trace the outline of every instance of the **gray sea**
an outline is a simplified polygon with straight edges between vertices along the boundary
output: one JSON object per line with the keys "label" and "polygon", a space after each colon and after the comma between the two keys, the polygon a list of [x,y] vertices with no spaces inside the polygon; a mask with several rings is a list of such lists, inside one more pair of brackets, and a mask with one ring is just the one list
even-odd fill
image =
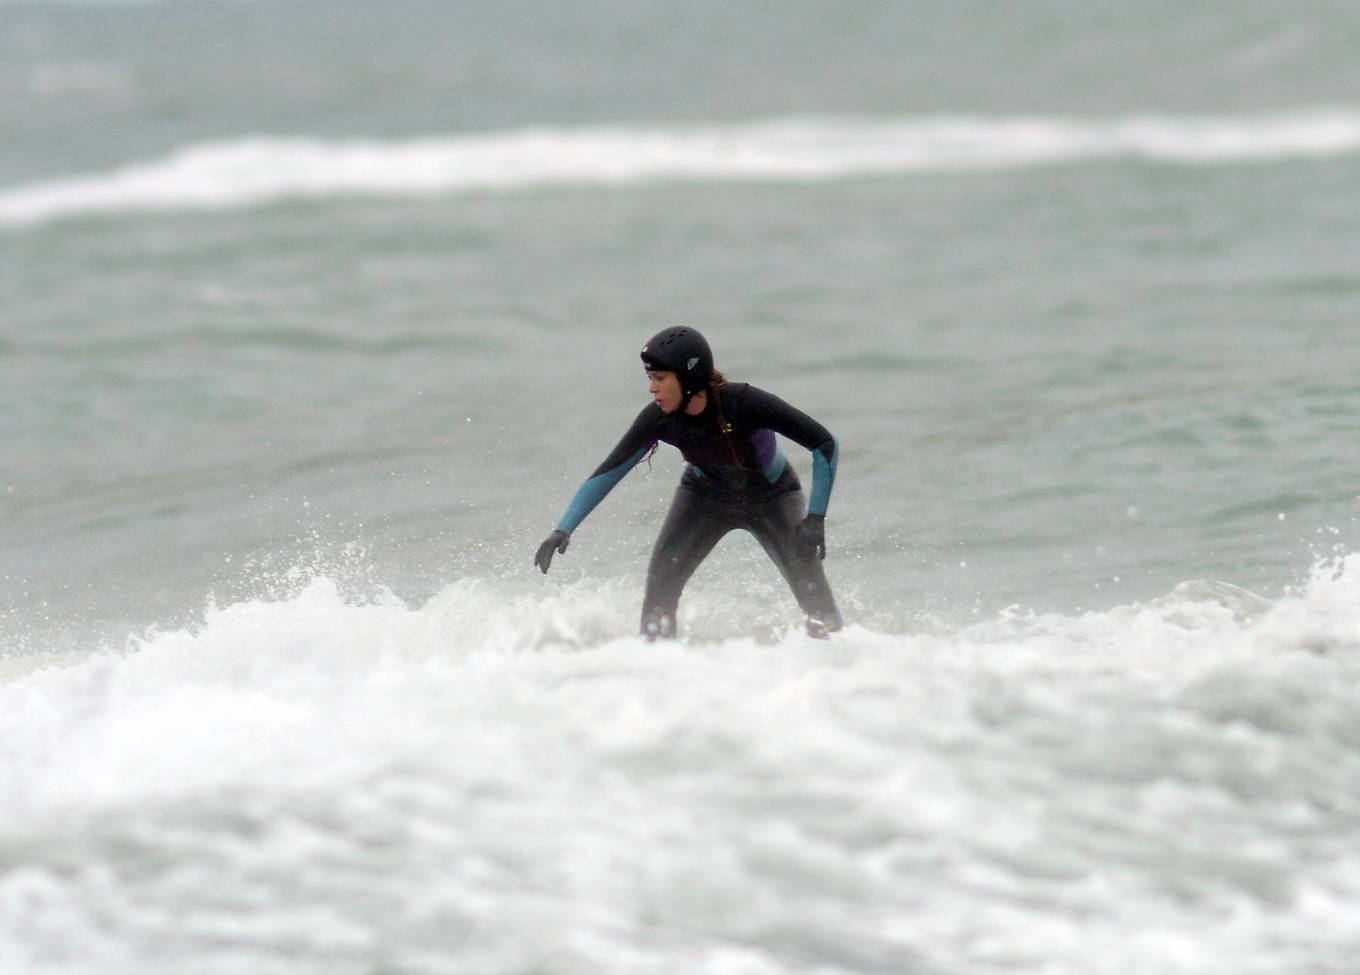
{"label": "gray sea", "polygon": [[[0,3],[0,973],[194,975],[502,973],[997,973],[1360,973],[1360,13],[1343,1],[732,2],[225,0]],[[729,536],[686,589],[679,643],[648,646],[634,635],[647,556],[683,464],[670,447],[627,477],[542,577],[530,560],[573,494],[648,400],[637,349],[672,323],[699,327],[728,375],[771,390],[826,423],[842,445],[825,564],[850,626],[829,643],[805,638],[791,596],[752,538]],[[810,458],[784,444],[806,484]]]}

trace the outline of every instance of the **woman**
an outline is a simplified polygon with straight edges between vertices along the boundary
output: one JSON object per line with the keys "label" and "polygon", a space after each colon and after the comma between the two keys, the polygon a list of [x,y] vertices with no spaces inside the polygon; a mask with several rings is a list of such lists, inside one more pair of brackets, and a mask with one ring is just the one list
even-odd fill
{"label": "woman", "polygon": [[[698,565],[728,531],[741,527],[754,535],[782,573],[807,617],[808,633],[820,637],[841,627],[841,619],[820,562],[825,557],[824,520],[837,465],[837,442],[822,425],[771,394],[745,383],[730,383],[715,369],[709,344],[696,329],[677,326],[661,331],[640,352],[655,402],[644,408],[615,448],[577,492],[555,530],[538,548],[534,563],[546,574],[554,554],[566,552],[571,533],[627,472],[664,442],[677,446],[688,463],[651,556],[642,613],[642,633],[649,639],[675,636],[677,608],[682,589]],[[806,511],[799,479],[776,445],[775,434],[781,434],[813,452],[813,489]]]}

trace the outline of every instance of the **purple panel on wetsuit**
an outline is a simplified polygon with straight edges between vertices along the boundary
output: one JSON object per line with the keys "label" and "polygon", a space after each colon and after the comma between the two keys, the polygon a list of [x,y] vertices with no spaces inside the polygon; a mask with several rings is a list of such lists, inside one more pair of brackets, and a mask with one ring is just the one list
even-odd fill
{"label": "purple panel on wetsuit", "polygon": [[751,435],[750,440],[762,471],[768,471],[776,455],[776,440],[775,433],[767,428],[759,428]]}

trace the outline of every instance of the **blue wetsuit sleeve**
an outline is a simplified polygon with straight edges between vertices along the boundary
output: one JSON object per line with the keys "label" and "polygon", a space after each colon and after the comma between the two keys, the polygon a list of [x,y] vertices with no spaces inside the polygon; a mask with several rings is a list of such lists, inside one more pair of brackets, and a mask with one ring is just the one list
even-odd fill
{"label": "blue wetsuit sleeve", "polygon": [[838,445],[834,437],[830,438],[813,451],[813,485],[809,496],[808,509],[809,514],[825,515],[836,474],[838,458]]}
{"label": "blue wetsuit sleeve", "polygon": [[743,399],[748,421],[752,426],[768,428],[811,451],[813,460],[812,483],[808,504],[809,514],[825,515],[836,476],[838,457],[838,444],[835,438],[822,424],[788,404],[778,397],[754,386],[748,386]]}
{"label": "blue wetsuit sleeve", "polygon": [[605,460],[579,488],[556,526],[557,530],[569,535],[637,463],[641,461],[657,440],[656,429],[663,414],[656,405],[652,405],[644,409]]}
{"label": "blue wetsuit sleeve", "polygon": [[581,522],[646,454],[651,446],[640,447],[637,452],[615,467],[604,472],[594,475],[581,485],[557,525],[557,529],[565,534],[570,535]]}

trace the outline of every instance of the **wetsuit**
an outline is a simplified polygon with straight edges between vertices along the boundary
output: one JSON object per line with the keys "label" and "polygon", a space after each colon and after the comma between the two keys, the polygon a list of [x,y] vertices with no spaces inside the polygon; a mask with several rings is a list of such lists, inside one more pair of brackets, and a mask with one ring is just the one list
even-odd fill
{"label": "wetsuit", "polygon": [[779,433],[813,452],[813,487],[806,513],[825,515],[837,467],[837,443],[824,426],[773,395],[746,383],[730,383],[709,391],[705,411],[694,417],[681,410],[667,415],[655,402],[644,408],[610,454],[576,493],[556,529],[569,536],[615,485],[661,441],[678,447],[688,463],[652,552],[642,612],[642,632],[655,636],[674,636],[678,603],[684,584],[724,534],[739,527],[752,533],[779,569],[803,610],[827,629],[839,629],[841,619],[819,558],[798,553],[794,534],[805,513],[800,481],[775,442]]}

